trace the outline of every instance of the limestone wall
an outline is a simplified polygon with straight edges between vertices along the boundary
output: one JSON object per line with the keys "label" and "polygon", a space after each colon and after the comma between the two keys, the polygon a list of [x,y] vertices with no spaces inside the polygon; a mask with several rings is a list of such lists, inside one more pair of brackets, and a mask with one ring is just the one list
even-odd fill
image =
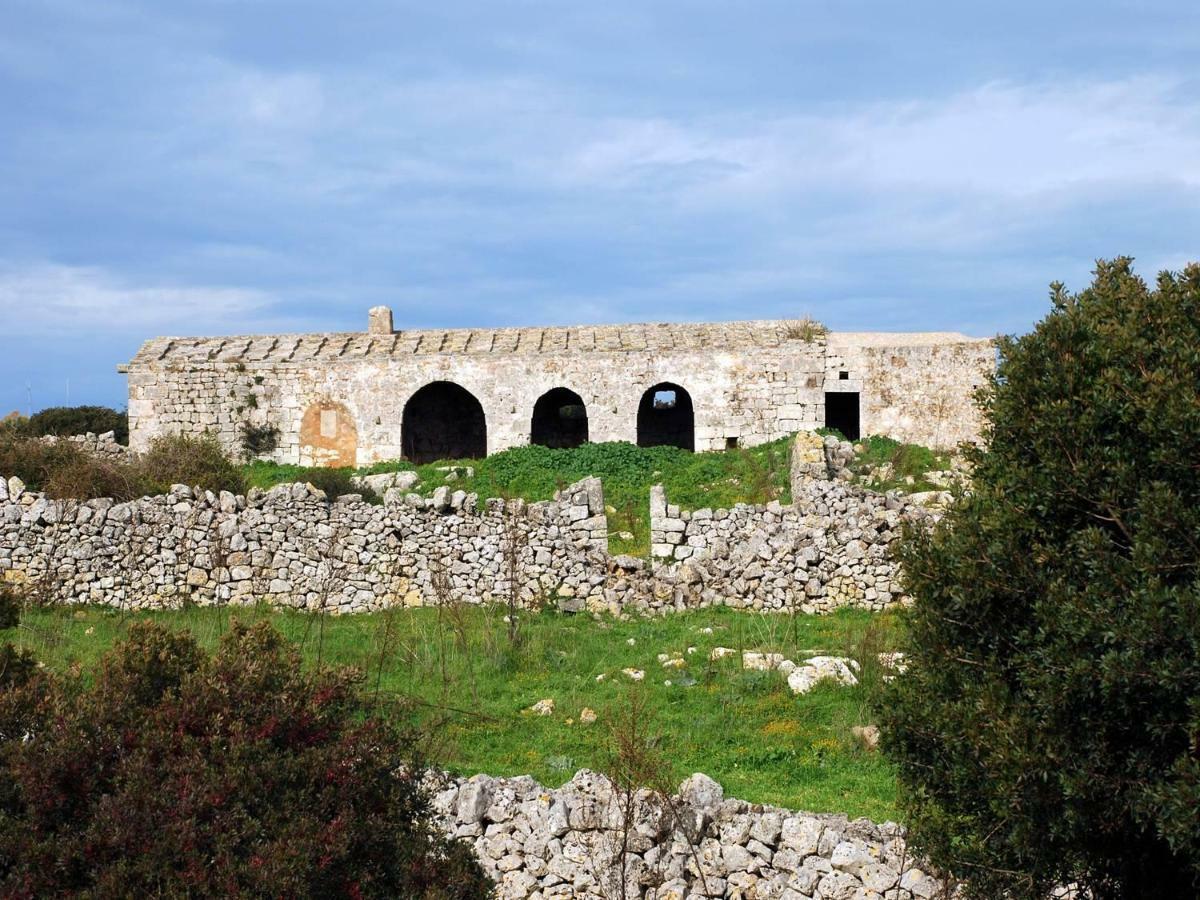
{"label": "limestone wall", "polygon": [[984,384],[995,367],[995,346],[991,340],[949,340],[946,334],[885,334],[833,332],[827,338],[825,362],[825,391],[860,391],[860,435],[886,435],[902,441],[938,448],[951,448],[960,443],[978,441],[983,423],[972,397],[973,391]]}
{"label": "limestone wall", "polygon": [[499,900],[570,898],[597,900],[619,897],[659,900],[714,897],[768,900],[808,900],[812,898],[887,898],[891,900],[923,900],[950,895],[948,887],[920,868],[908,854],[902,830],[897,824],[798,812],[725,798],[721,785],[701,774],[690,776],[671,797],[643,790],[627,798],[604,776],[583,769],[559,789],[548,790],[529,777],[449,779],[438,784],[434,804],[442,829],[473,844],[476,855],[496,884]]}
{"label": "limestone wall", "polygon": [[[308,448],[318,441],[301,440],[305,413],[317,405],[340,407],[353,425],[354,438],[342,441],[348,452],[337,456],[338,465],[359,465],[403,457],[402,424],[405,404],[419,388],[432,382],[450,381],[466,389],[481,403],[486,419],[488,453],[529,443],[533,408],[541,395],[562,386],[580,395],[587,409],[589,441],[637,441],[637,412],[644,392],[658,383],[676,383],[688,391],[695,410],[695,450],[724,449],[731,440],[747,447],[821,425],[823,349],[819,343],[783,339],[772,346],[688,347],[638,352],[636,342],[624,350],[619,342],[610,351],[468,352],[405,353],[368,351],[322,356],[315,351],[306,358],[285,358],[276,353],[257,360],[254,352],[200,354],[181,358],[149,344],[129,368],[129,411],[132,449],[144,449],[156,434],[214,432],[229,450],[240,451],[240,423],[276,426],[282,440],[273,458],[280,462],[322,464],[334,458]],[[366,335],[330,335],[330,341],[339,346]],[[239,349],[254,339],[228,339]],[[303,342],[304,336],[288,336],[277,340]]]}
{"label": "limestone wall", "polygon": [[276,462],[359,466],[405,455],[403,424],[405,405],[421,387],[443,380],[461,386],[480,403],[486,420],[486,452],[530,443],[534,404],[551,389],[564,388],[578,394],[586,409],[589,441],[638,441],[638,406],[647,390],[666,382],[685,389],[694,407],[694,448],[701,451],[753,445],[826,424],[826,392],[859,392],[862,433],[886,433],[903,440],[945,446],[978,437],[979,422],[969,396],[993,365],[992,343],[953,334],[813,334],[785,321],[733,323],[482,330],[416,331],[217,338],[159,338],[147,342],[128,366],[131,447],[143,450],[156,434],[213,432],[230,451],[239,451],[241,425],[276,427],[280,437]]}
{"label": "limestone wall", "polygon": [[684,586],[678,605],[711,605],[737,597],[736,605],[754,609],[826,612],[846,605],[878,610],[902,599],[898,567],[892,557],[892,548],[905,522],[930,521],[935,514],[898,496],[876,494],[838,482],[811,480],[801,483],[794,507],[773,502],[764,506],[739,505],[729,510],[702,509],[689,512],[669,504],[660,487],[651,499],[652,554],[657,558],[676,561],[653,568],[660,583],[668,577]]}
{"label": "limestone wall", "polygon": [[442,488],[430,499],[390,492],[386,505],[370,505],[353,496],[329,504],[322,493],[306,485],[285,485],[247,497],[196,491],[178,484],[170,494],[116,505],[111,500],[55,501],[24,490],[17,479],[0,480],[0,573],[6,581],[35,585],[50,599],[138,608],[172,607],[188,601],[200,604],[269,602],[284,606],[340,612],[363,611],[394,604],[431,604],[448,597],[474,602],[507,600],[512,546],[516,547],[520,597],[524,603],[543,593],[566,596],[590,591],[598,569],[594,553],[608,547],[602,492],[598,479],[585,479],[544,504],[479,502],[475,496]]}
{"label": "limestone wall", "polygon": [[879,610],[902,599],[890,550],[903,522],[929,520],[932,514],[897,497],[858,492],[840,483],[814,480],[801,487],[799,507],[763,506],[687,513],[668,508],[657,490],[653,522],[658,550],[670,549],[672,559],[651,562],[627,556],[610,557],[602,488],[598,479],[587,479],[564,490],[555,501],[529,504],[488,501],[443,486],[429,499],[391,489],[383,505],[371,505],[351,496],[330,504],[319,491],[305,485],[285,485],[247,497],[201,492],[179,485],[168,495],[119,504],[109,500],[55,501],[0,479],[0,578],[36,586],[47,599],[146,608],[198,604],[267,602],[297,608],[358,612],[396,604],[431,605],[449,597],[471,603],[508,601],[510,574],[515,571],[520,602],[554,603],[565,611],[660,612],[718,605],[757,610],[824,613],[846,605]]}

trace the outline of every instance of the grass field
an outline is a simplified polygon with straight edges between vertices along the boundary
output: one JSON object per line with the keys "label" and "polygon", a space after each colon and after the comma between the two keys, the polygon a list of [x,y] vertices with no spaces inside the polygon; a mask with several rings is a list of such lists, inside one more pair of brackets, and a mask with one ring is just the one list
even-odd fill
{"label": "grass field", "polygon": [[[859,748],[849,732],[852,725],[870,723],[869,701],[880,677],[874,654],[893,646],[899,626],[892,616],[848,611],[825,617],[764,615],[710,609],[630,622],[545,612],[520,614],[518,643],[510,642],[503,610],[460,607],[395,611],[368,615],[325,617],[260,608],[131,613],[93,607],[28,610],[18,627],[0,632],[0,638],[28,647],[51,669],[85,675],[134,620],[149,618],[193,632],[204,645],[215,644],[233,614],[245,620],[268,618],[300,647],[305,662],[356,666],[364,672],[364,689],[390,701],[400,698],[432,738],[433,762],[463,773],[527,774],[556,787],[582,767],[604,769],[613,743],[613,728],[639,697],[649,718],[648,734],[673,771],[662,773],[674,783],[696,770],[720,780],[729,796],[795,808],[885,819],[897,816],[894,771],[878,755]],[[738,656],[710,663],[709,652],[714,646],[780,652],[797,661],[818,653],[847,655],[867,663],[859,687],[819,685],[811,694],[793,697],[780,673],[741,670]],[[526,711],[545,697],[555,700],[555,714],[542,717]],[[665,669],[656,658],[660,652],[687,660],[685,669]],[[645,671],[645,680],[637,684],[619,671],[627,666]],[[594,725],[579,724],[579,714],[587,706],[598,714]]]}
{"label": "grass field", "polygon": [[[645,556],[649,553],[649,489],[656,484],[664,484],[669,500],[687,509],[730,507],[737,503],[790,502],[789,472],[790,437],[755,447],[713,452],[693,453],[673,447],[642,448],[623,442],[588,444],[572,449],[554,449],[533,445],[505,450],[480,460],[440,461],[417,467],[401,459],[357,470],[359,475],[414,469],[421,477],[414,491],[426,495],[446,482],[445,466],[470,467],[474,475],[457,479],[452,486],[487,497],[518,497],[533,501],[551,499],[555,491],[588,476],[598,476],[603,480],[611,533],[610,546],[613,553],[627,552]],[[327,472],[258,461],[244,468],[252,486],[267,488],[276,484],[328,477]],[[621,531],[633,536],[622,539]]]}

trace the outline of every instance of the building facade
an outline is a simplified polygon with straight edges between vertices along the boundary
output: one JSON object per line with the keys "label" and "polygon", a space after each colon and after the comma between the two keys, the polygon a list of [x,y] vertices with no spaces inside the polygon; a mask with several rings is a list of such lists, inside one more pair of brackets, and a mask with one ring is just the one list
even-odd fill
{"label": "building facade", "polygon": [[782,320],[701,324],[654,324],[497,329],[393,330],[390,310],[380,306],[370,311],[368,331],[357,333],[154,339],[146,342],[127,366],[131,447],[142,450],[157,435],[213,433],[231,451],[241,452],[245,430],[277,431],[276,461],[309,465],[360,465],[402,457],[421,462],[442,458],[473,458],[531,442],[557,447],[612,440],[710,450],[756,445],[802,430],[831,425],[852,438],[876,433],[940,448],[978,439],[982,423],[971,396],[994,369],[994,342],[952,333],[827,333],[804,322]]}

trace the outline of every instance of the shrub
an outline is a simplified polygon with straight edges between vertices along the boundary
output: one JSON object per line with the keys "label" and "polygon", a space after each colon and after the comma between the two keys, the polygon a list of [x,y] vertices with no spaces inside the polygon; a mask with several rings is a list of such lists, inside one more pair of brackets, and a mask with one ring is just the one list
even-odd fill
{"label": "shrub", "polygon": [[1001,340],[1002,363],[980,400],[987,418],[986,449],[968,454],[975,467],[973,491],[956,503],[932,534],[912,534],[901,552],[908,590],[916,601],[908,617],[909,671],[890,686],[881,705],[885,749],[898,765],[915,846],[937,865],[966,879],[970,896],[1045,897],[1056,884],[1076,883],[1096,898],[1194,896],[1200,883],[1200,556],[1200,408],[1197,404],[1197,373],[1200,369],[1200,264],[1148,287],[1122,259],[1098,264],[1092,286],[1075,296],[1054,285],[1052,311],[1028,336]]}
{"label": "shrub", "polygon": [[243,422],[240,427],[242,447],[247,457],[251,459],[272,453],[277,449],[279,442],[279,429],[273,425],[254,425],[248,422]]}
{"label": "shrub", "polygon": [[134,463],[144,477],[164,490],[172,484],[182,484],[201,487],[213,491],[227,490],[233,493],[245,493],[246,485],[242,471],[225,453],[214,436],[206,435],[198,437],[180,435],[162,436],[153,440],[149,449]]}
{"label": "shrub", "polygon": [[75,499],[110,498],[122,502],[161,492],[164,487],[152,479],[133,461],[117,461],[97,458],[81,452],[75,457],[64,461],[54,467],[48,474],[40,488],[52,499]]}
{"label": "shrub", "polygon": [[0,436],[0,477],[17,477],[32,490],[42,490],[55,471],[65,466],[73,465],[84,459],[84,452],[73,444],[66,442],[47,444],[19,433],[7,433]]}
{"label": "shrub", "polygon": [[102,406],[78,406],[74,407],[52,407],[37,412],[24,422],[22,430],[30,436],[42,436],[47,435],[70,436],[91,432],[98,435],[112,430],[118,443],[127,444],[129,435],[127,413]]}
{"label": "shrub", "polygon": [[21,598],[11,586],[6,584],[0,584],[0,630],[16,627],[19,622],[21,610]]}
{"label": "shrub", "polygon": [[[488,882],[465,844],[448,841],[434,829],[419,767],[411,764],[412,737],[387,721],[370,716],[354,671],[302,672],[295,650],[265,622],[251,628],[235,625],[211,658],[190,637],[144,622],[131,627],[128,639],[107,654],[95,679],[50,680],[46,675],[24,676],[26,683],[0,693],[0,728],[20,710],[30,737],[0,730],[0,894],[9,897],[84,895],[476,898],[490,895]],[[30,689],[40,692],[37,705],[14,705]]]}

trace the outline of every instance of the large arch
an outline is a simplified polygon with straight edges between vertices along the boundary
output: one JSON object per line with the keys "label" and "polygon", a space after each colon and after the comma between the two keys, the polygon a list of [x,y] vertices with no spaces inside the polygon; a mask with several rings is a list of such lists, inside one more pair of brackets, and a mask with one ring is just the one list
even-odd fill
{"label": "large arch", "polygon": [[668,382],[662,382],[648,389],[642,396],[637,415],[637,445],[644,447],[666,445],[679,447],[691,451],[695,450],[695,429],[693,404],[689,393],[681,386]]}
{"label": "large arch", "polygon": [[441,459],[483,458],[487,453],[486,419],[480,402],[466,389],[452,382],[438,381],[426,385],[413,394],[404,407],[401,434],[403,455],[414,463],[421,464]]}
{"label": "large arch", "polygon": [[545,393],[536,401],[531,418],[530,435],[531,443],[554,448],[573,448],[588,442],[588,421],[586,407],[581,396],[565,387],[556,387]]}

